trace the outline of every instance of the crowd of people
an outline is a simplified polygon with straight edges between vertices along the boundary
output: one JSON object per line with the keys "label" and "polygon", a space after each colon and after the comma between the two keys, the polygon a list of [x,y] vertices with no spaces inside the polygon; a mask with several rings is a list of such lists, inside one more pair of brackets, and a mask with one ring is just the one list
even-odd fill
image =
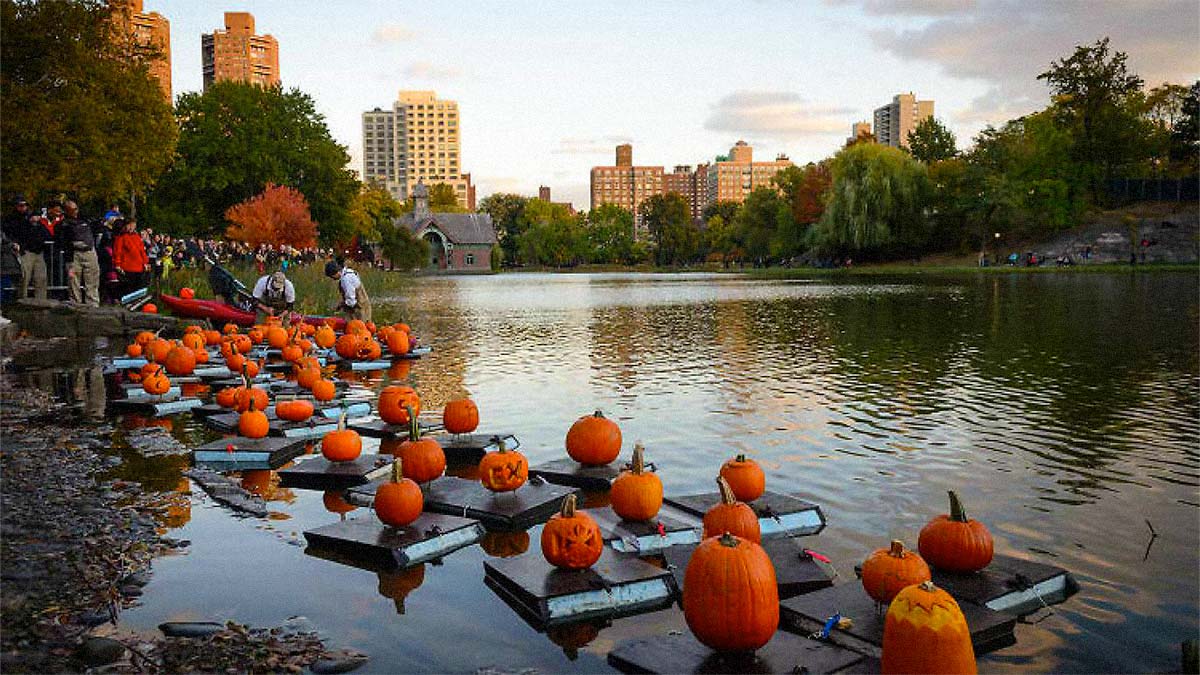
{"label": "crowd of people", "polygon": [[114,303],[128,293],[146,287],[156,278],[165,279],[173,269],[191,267],[204,269],[210,263],[252,263],[260,273],[331,259],[335,252],[312,247],[300,249],[283,244],[251,246],[243,242],[195,238],[176,238],[147,228],[139,230],[136,219],[123,214],[118,205],[112,205],[101,218],[88,220],[81,217],[76,203],[68,199],[54,200],[36,212],[22,195],[16,195],[0,229],[0,270],[5,298],[47,298],[52,286],[66,286],[68,300],[82,304]]}

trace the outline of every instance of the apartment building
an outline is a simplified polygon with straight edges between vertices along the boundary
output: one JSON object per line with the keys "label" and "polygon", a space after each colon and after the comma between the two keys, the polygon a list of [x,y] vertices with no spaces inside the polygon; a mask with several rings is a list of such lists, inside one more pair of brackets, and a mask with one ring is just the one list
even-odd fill
{"label": "apartment building", "polygon": [[238,81],[268,87],[279,85],[280,81],[278,43],[272,35],[257,35],[253,14],[244,12],[225,12],[224,17],[225,29],[201,35],[203,84],[205,90],[216,81]]}
{"label": "apartment building", "polygon": [[149,63],[150,74],[157,80],[168,103],[173,102],[171,67],[170,25],[168,19],[156,12],[144,12],[143,0],[111,0],[109,4],[113,11],[112,16],[116,24],[118,34],[128,36],[132,47],[157,51],[159,57]]}
{"label": "apartment building", "polygon": [[908,148],[908,135],[923,119],[934,116],[934,100],[918,101],[913,93],[909,93],[896,95],[891,103],[877,108],[874,112],[875,137],[878,143],[895,147]]}
{"label": "apartment building", "polygon": [[776,173],[794,164],[783,154],[778,155],[774,161],[758,162],[753,161],[753,148],[740,139],[730,150],[726,159],[719,159],[708,166],[706,172],[707,188],[704,206],[719,201],[731,201],[740,203],[754,190],[760,187],[773,187],[772,180]]}
{"label": "apartment building", "polygon": [[363,128],[364,180],[382,185],[398,200],[406,200],[418,182],[431,186],[440,183],[451,185],[458,197],[459,204],[470,210],[475,208],[475,191],[469,173],[462,173],[460,154],[460,117],[456,101],[437,98],[436,92],[401,90],[390,111],[379,108],[363,113]]}

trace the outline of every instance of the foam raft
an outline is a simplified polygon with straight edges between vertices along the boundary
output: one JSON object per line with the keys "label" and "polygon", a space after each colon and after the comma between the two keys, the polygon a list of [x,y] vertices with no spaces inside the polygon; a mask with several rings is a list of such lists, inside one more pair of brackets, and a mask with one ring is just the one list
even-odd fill
{"label": "foam raft", "polygon": [[415,521],[404,528],[395,528],[383,524],[370,514],[305,531],[304,536],[309,545],[306,553],[315,556],[374,571],[409,567],[423,562],[440,558],[453,551],[475,543],[483,536],[485,529],[479,521],[450,515],[424,513]]}
{"label": "foam raft", "polygon": [[[577,489],[531,480],[516,491],[505,493],[493,493],[476,480],[468,480],[451,476],[442,476],[423,486],[425,511],[479,519],[488,529],[509,530],[521,530],[546,521],[559,510],[566,496],[579,493]],[[352,503],[368,506],[373,503],[375,490],[387,479],[380,479],[348,490],[345,497]]]}

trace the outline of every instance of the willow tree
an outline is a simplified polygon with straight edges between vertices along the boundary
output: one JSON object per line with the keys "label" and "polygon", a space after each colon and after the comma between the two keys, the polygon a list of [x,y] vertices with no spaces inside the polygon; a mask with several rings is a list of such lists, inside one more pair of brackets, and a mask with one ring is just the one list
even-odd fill
{"label": "willow tree", "polygon": [[817,230],[818,242],[826,248],[841,251],[860,251],[881,254],[920,247],[927,235],[924,211],[929,193],[929,183],[925,167],[900,149],[876,144],[862,143],[850,146],[839,152],[832,161],[832,183],[829,200]]}

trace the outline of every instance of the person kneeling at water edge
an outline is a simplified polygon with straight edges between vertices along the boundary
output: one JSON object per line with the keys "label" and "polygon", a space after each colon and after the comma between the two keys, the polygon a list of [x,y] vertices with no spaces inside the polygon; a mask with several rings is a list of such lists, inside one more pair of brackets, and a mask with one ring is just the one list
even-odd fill
{"label": "person kneeling at water edge", "polygon": [[255,300],[257,311],[268,316],[290,312],[295,304],[296,297],[294,285],[281,270],[276,272],[260,277],[256,283],[252,293]]}
{"label": "person kneeling at water edge", "polygon": [[357,319],[370,323],[372,313],[370,300],[358,274],[341,260],[328,262],[325,267],[326,276],[337,281],[341,297],[341,303],[334,308],[335,312],[344,314],[348,319]]}

